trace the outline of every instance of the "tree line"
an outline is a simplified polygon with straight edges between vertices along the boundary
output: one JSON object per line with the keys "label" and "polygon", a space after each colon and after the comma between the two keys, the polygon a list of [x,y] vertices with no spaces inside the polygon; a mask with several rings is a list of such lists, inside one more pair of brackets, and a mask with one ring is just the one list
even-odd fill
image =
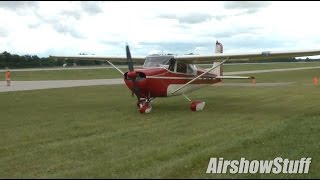
{"label": "tree line", "polygon": [[93,61],[87,60],[83,61],[79,61],[71,59],[66,59],[68,60],[62,59],[57,59],[48,57],[44,57],[40,58],[36,55],[23,55],[21,56],[16,54],[12,54],[6,51],[5,51],[0,54],[0,69],[2,69],[6,67],[13,68],[29,68],[50,67],[54,67],[63,66],[63,64],[66,64],[72,66],[74,63],[81,66],[100,65],[101,65],[105,62],[99,61]]}
{"label": "tree line", "polygon": [[[22,55],[22,56],[15,54],[10,54],[9,52],[5,51],[0,54],[0,69],[3,69],[7,67],[10,68],[31,68],[52,67],[60,67],[66,64],[70,66],[74,64],[81,66],[91,66],[102,65],[106,64],[105,62],[101,61],[83,60],[65,59],[57,59],[48,57],[44,57],[40,58],[38,56],[34,55]],[[275,58],[275,59],[251,61],[249,62],[258,62],[256,63],[263,62],[299,62],[304,61],[308,62],[315,61],[320,61],[320,59],[311,59],[307,58],[303,60],[302,59],[290,58]],[[246,61],[238,61],[238,63],[244,62],[248,62]],[[122,62],[124,63],[116,63],[119,64],[126,64],[126,62]],[[81,53],[80,53],[79,55],[86,55]],[[228,63],[230,62],[225,62]]]}

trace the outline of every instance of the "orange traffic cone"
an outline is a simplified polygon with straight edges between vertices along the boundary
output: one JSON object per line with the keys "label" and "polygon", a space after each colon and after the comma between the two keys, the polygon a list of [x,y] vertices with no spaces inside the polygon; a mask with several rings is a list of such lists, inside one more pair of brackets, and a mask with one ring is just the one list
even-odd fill
{"label": "orange traffic cone", "polygon": [[313,82],[314,85],[317,85],[318,84],[318,80],[317,77],[314,77]]}

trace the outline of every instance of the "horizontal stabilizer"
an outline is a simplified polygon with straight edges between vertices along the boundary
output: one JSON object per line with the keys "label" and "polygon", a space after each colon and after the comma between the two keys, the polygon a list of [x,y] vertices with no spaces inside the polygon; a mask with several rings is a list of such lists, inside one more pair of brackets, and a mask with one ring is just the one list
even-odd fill
{"label": "horizontal stabilizer", "polygon": [[217,79],[255,79],[255,77],[249,76],[251,77],[241,76],[216,76]]}

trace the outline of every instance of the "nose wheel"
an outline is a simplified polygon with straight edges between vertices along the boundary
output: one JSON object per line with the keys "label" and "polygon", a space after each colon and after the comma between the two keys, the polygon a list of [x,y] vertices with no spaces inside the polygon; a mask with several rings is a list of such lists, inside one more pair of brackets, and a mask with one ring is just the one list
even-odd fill
{"label": "nose wheel", "polygon": [[142,114],[146,113],[150,113],[152,109],[151,103],[152,99],[148,99],[148,98],[146,99],[140,99],[137,103],[138,109],[139,107],[139,112]]}

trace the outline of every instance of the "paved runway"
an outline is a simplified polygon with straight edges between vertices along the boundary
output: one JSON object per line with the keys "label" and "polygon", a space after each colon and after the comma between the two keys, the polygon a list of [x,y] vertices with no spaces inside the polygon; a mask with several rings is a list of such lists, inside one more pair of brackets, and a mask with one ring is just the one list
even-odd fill
{"label": "paved runway", "polygon": [[0,92],[17,91],[27,90],[46,89],[58,88],[73,87],[85,86],[102,85],[106,85],[123,84],[124,82],[122,78],[118,78],[120,79],[104,79],[84,80],[60,80],[40,81],[11,81],[11,86],[6,86],[6,82],[2,81],[0,85]]}
{"label": "paved runway", "polygon": [[320,69],[320,66],[315,66],[317,67],[309,67],[293,68],[288,68],[276,69],[260,70],[245,71],[231,72],[225,72],[224,75],[234,75],[251,74],[261,73],[274,72],[291,71],[299,70],[316,69]]}
{"label": "paved runway", "polygon": [[[122,78],[117,78],[119,79],[104,79],[82,80],[61,80],[39,81],[13,81],[11,82],[11,86],[6,86],[6,82],[4,81],[0,81],[0,92],[19,91],[29,90],[44,89],[60,88],[69,87],[87,86],[100,85],[105,85],[124,84],[124,82]],[[259,70],[249,71],[227,72],[223,74],[225,75],[233,75],[248,74],[263,73],[279,71],[289,71],[296,70],[313,69],[320,68],[320,67],[305,67],[303,68],[291,68],[281,69]],[[289,85],[295,82],[286,82],[282,83],[258,83],[254,85],[261,86],[272,86]],[[252,86],[252,84],[250,83],[223,83],[219,85],[228,86]]]}

